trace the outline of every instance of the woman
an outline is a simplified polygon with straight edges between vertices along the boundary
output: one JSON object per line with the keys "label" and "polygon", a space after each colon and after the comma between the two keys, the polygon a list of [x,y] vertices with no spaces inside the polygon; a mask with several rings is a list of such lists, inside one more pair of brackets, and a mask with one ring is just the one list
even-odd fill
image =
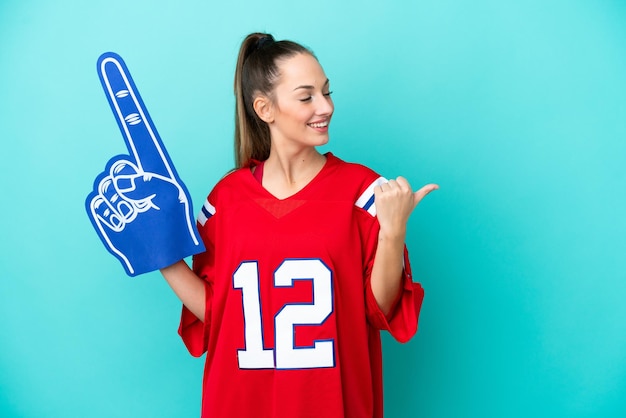
{"label": "woman", "polygon": [[237,169],[221,180],[210,194],[197,221],[207,251],[194,257],[192,272],[183,260],[160,271],[184,304],[179,332],[192,355],[207,353],[203,387],[202,417],[382,417],[382,371],[380,330],[388,330],[398,341],[405,342],[415,333],[423,295],[421,285],[413,283],[404,243],[408,216],[423,197],[438,186],[428,185],[414,193],[405,178],[387,181],[362,165],[346,163],[329,153],[324,155],[315,148],[328,142],[328,128],[334,110],[328,78],[312,52],[291,41],[275,41],[271,34],[253,33],[241,45],[235,76],[236,112],[235,146]]}

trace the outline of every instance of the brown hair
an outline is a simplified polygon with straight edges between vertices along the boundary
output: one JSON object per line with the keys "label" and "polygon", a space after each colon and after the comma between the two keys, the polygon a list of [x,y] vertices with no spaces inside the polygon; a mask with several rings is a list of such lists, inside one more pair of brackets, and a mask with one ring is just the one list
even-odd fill
{"label": "brown hair", "polygon": [[267,124],[259,118],[253,107],[254,98],[261,94],[271,99],[275,84],[280,75],[278,65],[278,61],[292,57],[300,53],[307,53],[314,56],[313,52],[298,43],[286,40],[276,41],[272,35],[263,33],[252,33],[245,38],[240,47],[235,74],[234,87],[236,107],[235,120],[235,162],[237,168],[248,166],[252,160],[264,161],[269,157],[271,143],[269,128]]}

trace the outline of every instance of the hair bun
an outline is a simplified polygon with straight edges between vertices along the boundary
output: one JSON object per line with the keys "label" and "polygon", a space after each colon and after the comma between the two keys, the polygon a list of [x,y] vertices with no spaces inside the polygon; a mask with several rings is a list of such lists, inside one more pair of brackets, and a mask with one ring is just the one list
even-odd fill
{"label": "hair bun", "polygon": [[270,34],[260,37],[257,41],[256,46],[256,50],[259,50],[265,47],[265,46],[273,44],[275,41],[274,37]]}

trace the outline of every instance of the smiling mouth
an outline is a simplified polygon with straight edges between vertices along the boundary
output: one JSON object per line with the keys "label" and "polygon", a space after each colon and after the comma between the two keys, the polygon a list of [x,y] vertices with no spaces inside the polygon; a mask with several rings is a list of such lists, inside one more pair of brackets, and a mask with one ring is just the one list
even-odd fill
{"label": "smiling mouth", "polygon": [[324,128],[328,126],[329,122],[327,119],[326,121],[315,123],[309,123],[308,125],[314,128]]}

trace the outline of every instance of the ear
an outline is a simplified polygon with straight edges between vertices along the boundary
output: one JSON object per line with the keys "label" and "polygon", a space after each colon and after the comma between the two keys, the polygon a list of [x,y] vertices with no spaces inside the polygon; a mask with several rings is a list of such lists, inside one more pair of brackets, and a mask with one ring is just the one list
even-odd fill
{"label": "ear", "polygon": [[265,122],[269,124],[273,122],[274,120],[273,108],[271,100],[265,96],[257,96],[254,100],[253,107],[258,117]]}

